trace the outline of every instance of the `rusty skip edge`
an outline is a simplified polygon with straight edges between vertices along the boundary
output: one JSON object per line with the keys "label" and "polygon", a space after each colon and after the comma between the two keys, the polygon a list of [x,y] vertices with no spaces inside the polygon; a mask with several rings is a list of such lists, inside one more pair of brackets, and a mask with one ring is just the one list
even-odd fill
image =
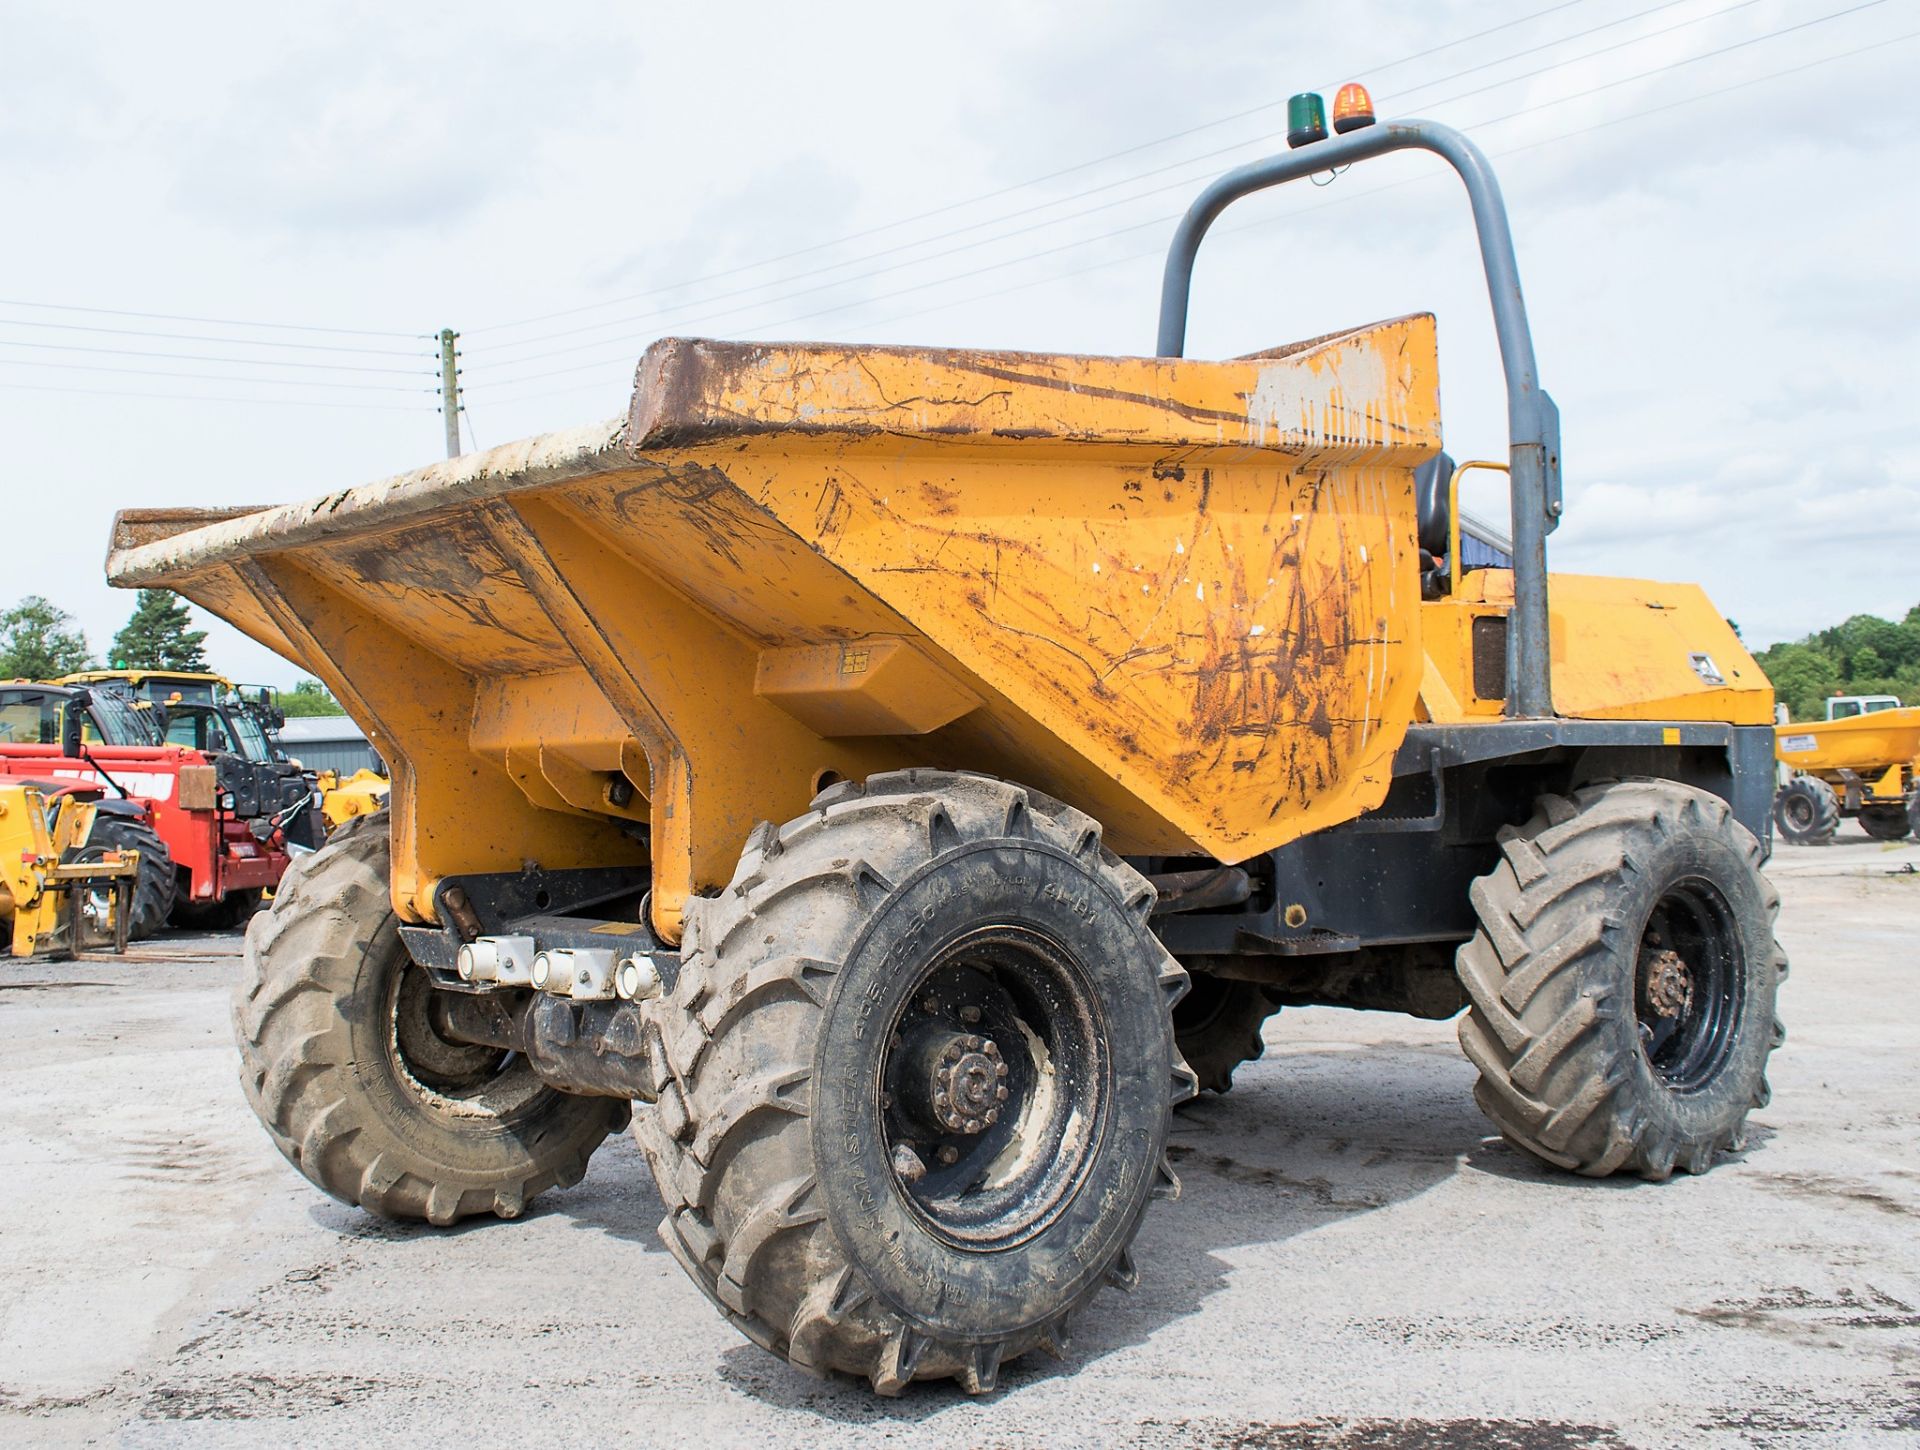
{"label": "rusty skip edge", "polygon": [[[176,584],[221,563],[397,526],[434,513],[647,464],[650,453],[769,433],[847,440],[868,436],[1013,447],[1045,440],[1144,449],[1208,446],[1290,453],[1284,438],[1251,446],[1244,438],[1244,418],[1182,402],[1179,373],[1220,367],[1218,362],[1141,359],[1088,359],[1149,367],[1153,391],[1114,396],[1113,402],[1136,407],[1129,430],[1095,433],[1026,408],[998,420],[1010,426],[982,427],[981,398],[929,396],[849,408],[844,418],[806,408],[765,410],[759,415],[729,411],[715,400],[729,395],[730,383],[783,355],[801,361],[790,380],[882,356],[922,359],[931,371],[966,375],[999,387],[1002,400],[1023,385],[1045,394],[1081,391],[1059,366],[1076,360],[1066,355],[854,345],[786,345],[669,338],[653,343],[639,362],[628,415],[519,440],[306,501],[258,509],[135,509],[117,514],[106,563],[108,582],[126,588]],[[1255,357],[1280,357],[1329,346],[1383,324],[1367,324]],[[877,424],[873,418],[897,409],[899,416]]]}

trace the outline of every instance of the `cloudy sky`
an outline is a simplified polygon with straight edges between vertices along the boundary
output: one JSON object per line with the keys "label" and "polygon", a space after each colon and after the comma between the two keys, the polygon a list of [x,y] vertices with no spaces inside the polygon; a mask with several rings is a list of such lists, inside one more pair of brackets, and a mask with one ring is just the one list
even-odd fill
{"label": "cloudy sky", "polygon": [[[1160,254],[1185,200],[1225,167],[1281,148],[1288,92],[1367,80],[1384,114],[1430,116],[1467,129],[1498,161],[1515,229],[1542,373],[1563,412],[1569,511],[1550,554],[1556,568],[1700,580],[1757,645],[1868,611],[1899,616],[1920,598],[1920,99],[1920,0],[1436,0],[903,4],[195,5],[8,3],[0,12],[0,477],[13,538],[0,603],[43,592],[74,613],[102,652],[131,605],[100,579],[109,519],[123,505],[277,503],[419,466],[443,452],[429,333],[459,329],[470,435],[481,446],[619,412],[635,358],[660,334],[837,339],[1120,353],[1151,349]],[[1456,457],[1496,454],[1506,436],[1497,364],[1464,203],[1430,158],[1393,158],[1236,207],[1202,253],[1189,352],[1224,356],[1411,310],[1439,313],[1447,437]],[[290,683],[292,667],[216,627],[215,663],[248,678]]]}

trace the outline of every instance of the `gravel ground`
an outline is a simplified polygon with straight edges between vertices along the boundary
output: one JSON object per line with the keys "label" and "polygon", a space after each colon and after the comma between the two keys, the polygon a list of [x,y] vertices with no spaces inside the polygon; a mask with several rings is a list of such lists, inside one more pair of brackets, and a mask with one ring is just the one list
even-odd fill
{"label": "gravel ground", "polygon": [[1833,848],[1781,850],[1782,936],[1796,968],[1782,998],[1791,1038],[1774,1059],[1774,1096],[1743,1159],[1664,1185],[1579,1181],[1541,1168],[1487,1135],[1451,1025],[1321,1009],[1286,1012],[1268,1024],[1268,1051],[1229,1095],[1181,1111],[1174,1142],[1186,1195],[1151,1215],[1139,1247],[1141,1289],[1097,1300],[1065,1362],[1023,1360],[984,1401],[932,1386],[890,1402],[793,1372],[727,1330],[654,1239],[659,1203],[631,1142],[610,1142],[581,1186],[546,1197],[526,1221],[443,1231],[388,1225],[321,1197],[277,1156],[241,1098],[226,1016],[238,938],[174,937],[116,959],[0,969],[0,1442],[232,1446],[632,1439],[635,1443],[1516,1447],[1911,1443],[1920,1429],[1920,1152],[1914,1063],[1920,1055],[1920,875],[1920,846],[1883,847],[1846,832]]}

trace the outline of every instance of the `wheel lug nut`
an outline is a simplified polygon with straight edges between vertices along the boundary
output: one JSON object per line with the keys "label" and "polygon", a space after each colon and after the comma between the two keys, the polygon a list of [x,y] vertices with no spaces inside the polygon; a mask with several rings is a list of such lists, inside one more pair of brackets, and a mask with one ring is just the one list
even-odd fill
{"label": "wheel lug nut", "polygon": [[965,1124],[965,1131],[969,1133],[977,1133],[981,1131],[982,1127],[981,1121],[977,1119],[968,1119]]}
{"label": "wheel lug nut", "polygon": [[1009,1095],[1008,1089],[1003,1085],[996,1088],[996,1101],[1003,1102],[1007,1100]]}
{"label": "wheel lug nut", "polygon": [[1008,1075],[1008,1065],[1003,1061],[996,1063],[996,1076],[1003,1078]]}
{"label": "wheel lug nut", "polygon": [[982,1040],[979,1036],[971,1035],[965,1039],[965,1046],[967,1050],[974,1051],[980,1050],[982,1046]]}

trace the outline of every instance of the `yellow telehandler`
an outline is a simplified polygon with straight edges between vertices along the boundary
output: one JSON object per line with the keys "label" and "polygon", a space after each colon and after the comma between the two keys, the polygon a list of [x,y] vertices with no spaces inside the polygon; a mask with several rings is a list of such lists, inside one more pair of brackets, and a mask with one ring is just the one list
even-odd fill
{"label": "yellow telehandler", "polygon": [[[1738,1150],[1778,1040],[1776,896],[1763,877],[1772,782],[1772,689],[1697,586],[1546,574],[1545,541],[1561,504],[1557,415],[1538,381],[1504,208],[1486,158],[1456,131],[1417,121],[1367,126],[1223,176],[1188,212],[1170,254],[1154,355],[1117,357],[663,339],[644,353],[626,416],[426,467],[315,502],[244,514],[133,510],[116,520],[111,582],[173,588],[324,681],[392,767],[390,808],[352,820],[292,869],[252,930],[236,1021],[247,1093],[280,1150],[324,1191],[395,1219],[516,1218],[538,1193],[579,1179],[596,1144],[630,1117],[667,1208],[662,1239],[729,1323],[802,1369],[858,1375],[889,1395],[922,1378],[990,1390],[1004,1361],[1067,1342],[1067,1324],[1105,1284],[1131,1287],[1141,1215],[1177,1185],[1166,1154],[1172,1108],[1200,1085],[1223,1090],[1276,1008],[1314,1002],[1460,1019],[1481,1106],[1513,1144],[1568,1171],[1662,1178]],[[1438,154],[1463,180],[1477,226],[1507,382],[1512,533],[1498,562],[1470,566],[1441,437],[1434,319],[1412,315],[1233,360],[1183,358],[1189,275],[1205,229],[1238,196],[1403,149]]]}
{"label": "yellow telehandler", "polygon": [[63,959],[90,948],[124,952],[128,939],[133,889],[139,867],[139,852],[93,840],[97,792],[77,788],[71,781],[0,779],[0,928],[12,958]]}

